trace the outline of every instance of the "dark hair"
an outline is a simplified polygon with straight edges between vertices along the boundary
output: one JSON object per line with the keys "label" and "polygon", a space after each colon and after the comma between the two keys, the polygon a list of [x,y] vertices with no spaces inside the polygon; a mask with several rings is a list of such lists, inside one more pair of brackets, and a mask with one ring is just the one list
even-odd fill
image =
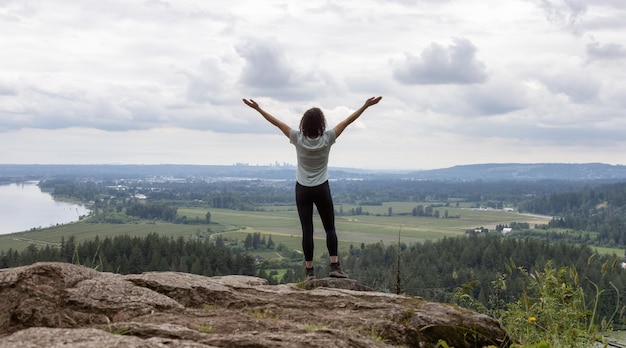
{"label": "dark hair", "polygon": [[326,126],[326,122],[325,117],[321,109],[315,107],[310,109],[305,112],[301,119],[300,126],[300,131],[306,136],[313,138],[323,135]]}

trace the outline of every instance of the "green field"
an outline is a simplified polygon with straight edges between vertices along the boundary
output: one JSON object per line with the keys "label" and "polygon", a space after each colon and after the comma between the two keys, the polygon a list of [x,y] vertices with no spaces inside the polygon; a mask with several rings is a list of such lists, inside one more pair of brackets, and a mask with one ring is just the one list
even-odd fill
{"label": "green field", "polygon": [[625,253],[624,249],[618,248],[598,247],[593,246],[592,249],[598,254],[603,254],[620,256],[624,256],[626,254]]}
{"label": "green field", "polygon": [[[78,242],[101,237],[121,235],[142,236],[152,232],[167,236],[190,238],[221,235],[226,239],[232,241],[243,241],[249,233],[259,232],[264,235],[271,235],[275,245],[282,243],[293,250],[299,250],[301,242],[300,223],[294,206],[263,206],[264,211],[239,211],[222,209],[190,208],[178,208],[178,215],[186,216],[190,219],[197,217],[203,220],[208,210],[211,212],[211,225],[189,225],[160,222],[145,222],[126,224],[95,224],[86,221],[0,236],[0,250],[22,250],[32,243],[39,245],[53,244],[58,245],[64,237],[74,236]],[[531,226],[546,223],[550,218],[528,216],[510,212],[478,210],[467,208],[444,207],[438,208],[442,217],[446,209],[450,216],[460,216],[457,218],[413,217],[410,213],[417,203],[394,202],[376,206],[362,206],[364,215],[338,215],[335,221],[341,249],[347,248],[352,244],[357,248],[363,243],[370,243],[382,241],[387,244],[397,243],[399,231],[401,235],[401,241],[408,244],[428,240],[434,240],[449,236],[463,235],[466,230],[481,227],[492,229],[498,224],[509,224],[513,222],[529,222]],[[320,220],[315,218],[315,237],[320,240],[316,243],[316,256],[325,252],[324,233]],[[357,206],[337,204],[336,209],[348,212]],[[390,207],[393,215],[387,217]]]}

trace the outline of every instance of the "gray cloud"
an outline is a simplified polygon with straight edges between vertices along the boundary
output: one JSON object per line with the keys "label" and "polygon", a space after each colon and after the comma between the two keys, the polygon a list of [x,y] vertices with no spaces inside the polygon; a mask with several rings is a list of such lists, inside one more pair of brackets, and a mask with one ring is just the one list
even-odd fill
{"label": "gray cloud", "polygon": [[587,58],[589,62],[595,61],[614,60],[620,60],[626,58],[626,50],[623,45],[615,43],[609,43],[602,45],[595,41],[586,45]]}
{"label": "gray cloud", "polygon": [[36,76],[12,89],[15,93],[9,96],[0,96],[0,129],[5,130],[27,128],[52,129],[61,129],[73,127],[84,127],[115,131],[145,129],[158,127],[160,122],[170,122],[162,116],[162,102],[153,97],[160,92],[156,88],[145,86],[108,86],[69,81],[66,76],[50,74],[52,76]]}
{"label": "gray cloud", "polygon": [[37,14],[37,9],[30,4],[25,2],[17,1],[4,1],[0,3],[0,19],[7,21],[14,22],[20,22],[28,19]]}
{"label": "gray cloud", "polygon": [[285,54],[277,41],[270,39],[257,40],[249,39],[237,47],[237,50],[245,60],[245,65],[242,72],[241,81],[246,85],[256,88],[267,88],[280,89],[288,87],[294,83],[293,78],[294,72]]}
{"label": "gray cloud", "polygon": [[255,95],[268,96],[283,101],[296,101],[309,100],[321,95],[332,94],[333,89],[337,88],[337,84],[330,75],[321,70],[310,69],[305,66],[296,66],[290,58],[290,52],[286,52],[279,40],[267,39],[247,39],[236,47],[237,52],[241,55],[245,62],[239,77],[239,82],[248,92]]}
{"label": "gray cloud", "polygon": [[467,113],[481,115],[497,115],[504,114],[526,108],[529,104],[525,90],[520,86],[518,82],[507,82],[499,81],[499,82],[482,85],[475,87],[467,88],[464,92],[464,100],[467,104],[469,110],[465,111]]}
{"label": "gray cloud", "polygon": [[[475,134],[482,138],[497,137],[506,138],[532,144],[532,146],[559,147],[574,147],[578,146],[591,147],[608,147],[617,145],[623,141],[623,132],[619,129],[614,129],[588,124],[561,126],[541,124],[540,123],[534,124],[522,121],[511,120],[506,122],[478,122],[465,125],[468,134]],[[554,161],[560,161],[556,157]]]}
{"label": "gray cloud", "polygon": [[433,43],[428,47],[418,56],[407,54],[404,60],[395,64],[393,70],[393,74],[396,79],[402,83],[407,84],[468,84],[481,83],[487,81],[487,77],[486,67],[484,63],[476,59],[476,48],[469,39],[454,39],[452,45],[445,47],[437,43]]}
{"label": "gray cloud", "polygon": [[567,95],[572,102],[577,103],[584,103],[592,101],[597,98],[602,84],[591,76],[584,76],[580,75],[576,76],[566,75],[555,75],[553,76],[544,77],[542,81],[553,93],[557,94],[561,93]]}
{"label": "gray cloud", "polygon": [[566,28],[573,33],[577,35],[581,33],[580,25],[587,10],[587,0],[530,0],[533,2],[543,11],[546,18],[549,22],[557,26]]}
{"label": "gray cloud", "polygon": [[221,66],[220,60],[215,57],[208,57],[201,60],[197,68],[194,71],[186,70],[180,72],[188,78],[187,93],[187,98],[191,101],[197,103],[223,103],[225,98],[222,92],[228,87],[228,73]]}
{"label": "gray cloud", "polygon": [[7,96],[13,96],[18,94],[18,92],[17,88],[14,84],[6,82],[7,81],[0,81],[0,96],[4,95]]}
{"label": "gray cloud", "polygon": [[609,29],[615,30],[626,27],[626,23],[623,19],[626,11],[626,2],[619,0],[596,0],[592,1],[584,0],[529,0],[543,11],[546,19],[552,24],[565,29],[574,34],[579,35],[585,32],[596,30]]}
{"label": "gray cloud", "polygon": [[581,17],[587,12],[587,1],[583,0],[534,0],[535,3],[543,10],[546,17],[550,22],[557,23],[563,23],[574,24],[581,19]]}
{"label": "gray cloud", "polygon": [[[483,84],[477,85],[466,85],[446,86],[442,85],[417,87],[421,89],[416,94],[421,96],[420,104],[427,109],[442,115],[446,115],[468,122],[478,119],[490,120],[511,113],[518,112],[531,106],[528,89],[519,80],[510,78],[496,77]],[[454,126],[460,126],[457,122],[453,122]],[[465,124],[461,127],[465,130]]]}

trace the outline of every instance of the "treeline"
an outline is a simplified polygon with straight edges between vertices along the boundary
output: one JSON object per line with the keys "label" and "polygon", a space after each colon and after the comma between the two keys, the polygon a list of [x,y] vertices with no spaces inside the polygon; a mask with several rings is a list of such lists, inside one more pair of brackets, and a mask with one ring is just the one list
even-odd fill
{"label": "treeline", "polygon": [[267,241],[264,234],[263,236],[259,231],[254,233],[248,233],[244,242],[244,246],[246,250],[252,249],[256,250],[263,249],[269,249],[271,250],[275,248],[275,244],[270,233],[269,238]]}
{"label": "treeline", "polygon": [[[615,310],[618,298],[611,284],[615,285],[623,297],[626,293],[626,284],[623,279],[624,271],[621,266],[621,258],[614,256],[598,255],[588,246],[530,238],[522,239],[503,237],[498,233],[484,233],[476,236],[448,238],[433,242],[429,241],[408,246],[402,243],[398,254],[398,245],[372,244],[350,249],[350,253],[343,257],[343,264],[350,273],[350,277],[358,280],[378,290],[388,292],[396,292],[399,286],[402,293],[422,297],[428,300],[444,302],[452,302],[455,295],[460,289],[470,287],[469,294],[487,309],[498,303],[508,303],[516,301],[520,298],[524,287],[523,278],[516,273],[512,263],[529,271],[542,270],[549,261],[556,267],[574,267],[577,271],[580,282],[590,303],[596,294],[593,282],[606,291],[602,293],[599,313],[609,317]],[[397,273],[397,258],[400,257],[400,273]],[[505,286],[501,286],[500,282],[504,282]]]}
{"label": "treeline", "polygon": [[133,216],[137,217],[141,219],[156,219],[166,221],[174,221],[177,216],[177,208],[164,205],[165,204],[156,204],[152,203],[148,204],[134,203],[126,207],[125,211],[127,215]]}
{"label": "treeline", "polygon": [[93,223],[101,223],[122,224],[142,220],[152,221],[157,220],[182,224],[210,224],[210,212],[207,213],[204,219],[196,217],[192,219],[177,214],[179,208],[158,202],[147,202],[134,199],[126,199],[119,202],[106,201],[101,200],[94,204],[92,213],[88,222]]}
{"label": "treeline", "polygon": [[477,180],[467,181],[421,180],[387,179],[388,180],[373,179],[369,180],[336,180],[332,186],[334,202],[369,205],[374,202],[474,202],[482,206],[495,208],[501,207],[503,203],[514,205],[525,200],[530,196],[534,196],[546,192],[565,192],[574,190],[587,184],[583,182],[545,180],[523,181],[518,180],[484,181]]}
{"label": "treeline", "polygon": [[[218,181],[191,180],[184,182],[157,182],[140,179],[130,180],[93,181],[85,180],[50,179],[40,182],[40,187],[56,196],[63,196],[88,201],[129,199],[138,194],[144,195],[148,201],[158,202],[181,203],[190,206],[195,204],[205,206],[241,210],[257,210],[259,205],[294,204],[294,181],[248,180]],[[332,185],[334,202],[359,205],[379,205],[383,202],[474,202],[480,206],[498,208],[504,204],[515,205],[531,197],[540,195],[546,192],[568,192],[585,186],[585,182],[555,181],[496,181],[484,182],[480,181],[458,182],[439,181],[433,180],[373,179],[369,180],[336,180]]]}
{"label": "treeline", "polygon": [[85,202],[95,201],[96,199],[104,194],[111,195],[115,195],[119,192],[110,189],[98,183],[92,182],[82,182],[66,179],[54,179],[48,180],[40,181],[38,185],[42,191],[51,193],[54,196],[58,196],[71,198]]}
{"label": "treeline", "polygon": [[173,204],[198,205],[239,210],[255,210],[258,204],[292,204],[294,200],[292,183],[256,180],[206,182],[202,180],[193,180],[185,182],[156,182],[138,179],[132,180],[99,181],[58,179],[50,179],[38,183],[41,189],[55,196],[67,197],[85,201],[90,201],[98,205],[119,205],[139,194],[144,195],[148,201],[157,202],[166,202]]}
{"label": "treeline", "polygon": [[622,247],[626,246],[626,182],[595,187],[587,187],[576,191],[545,194],[519,204],[519,211],[555,216],[547,227],[570,229],[580,231],[589,231],[598,232],[597,241],[601,245]]}
{"label": "treeline", "polygon": [[12,249],[6,252],[0,252],[0,268],[5,268],[21,266],[43,261],[66,262],[82,265],[102,271],[124,274],[136,274],[149,271],[173,271],[190,273],[208,276],[214,276],[234,274],[249,275],[257,275],[255,260],[250,254],[234,251],[225,244],[219,235],[214,243],[208,240],[173,238],[152,233],[144,237],[131,237],[127,235],[113,237],[97,238],[91,241],[76,243],[74,236],[62,241],[60,247],[52,246],[38,247],[32,244],[21,252]]}
{"label": "treeline", "polygon": [[115,189],[116,184],[112,182],[100,182],[66,179],[51,179],[40,181],[38,185],[42,191],[49,193],[56,197],[64,197],[71,198],[85,202],[93,202],[102,197],[127,197],[129,193],[122,190]]}

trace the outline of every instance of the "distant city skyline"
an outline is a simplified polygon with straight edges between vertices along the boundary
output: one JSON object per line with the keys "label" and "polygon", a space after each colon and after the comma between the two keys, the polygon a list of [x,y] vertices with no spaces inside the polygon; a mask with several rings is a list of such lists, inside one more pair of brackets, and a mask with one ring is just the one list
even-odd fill
{"label": "distant city skyline", "polygon": [[0,163],[75,164],[201,164],[211,165],[295,163],[295,151],[288,139],[242,103],[241,98],[253,98],[266,110],[295,128],[303,112],[314,105],[323,108],[330,128],[372,96],[383,96],[381,103],[369,110],[338,139],[329,166],[374,169],[421,170],[482,163],[589,163],[626,164],[626,71],[623,67],[626,60],[626,2],[611,0],[583,1],[550,0],[340,1],[314,1],[301,2],[232,0],[220,6],[196,0],[102,1],[77,4],[68,0],[49,2],[5,2],[0,4]]}

